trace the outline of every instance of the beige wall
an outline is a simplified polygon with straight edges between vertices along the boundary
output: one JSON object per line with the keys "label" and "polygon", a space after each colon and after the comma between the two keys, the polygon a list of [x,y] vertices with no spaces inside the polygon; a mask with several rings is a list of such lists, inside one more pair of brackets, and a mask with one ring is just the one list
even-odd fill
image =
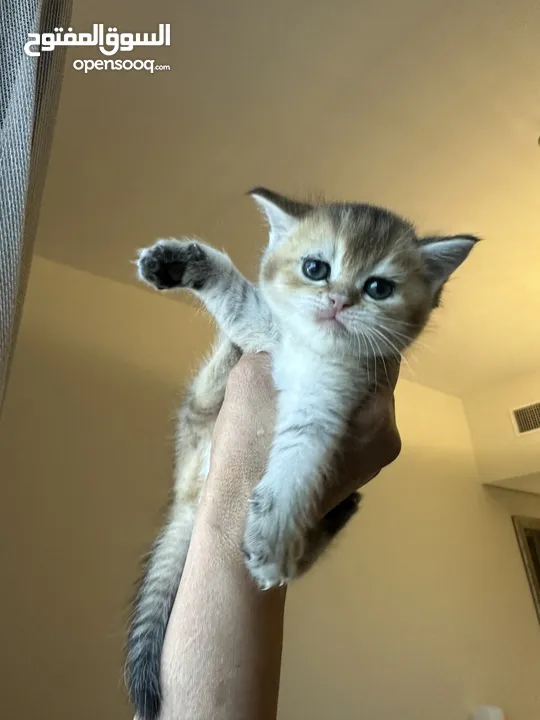
{"label": "beige wall", "polygon": [[464,403],[477,458],[481,481],[491,483],[506,484],[510,487],[540,493],[540,431],[519,436],[515,434],[509,410],[540,401],[540,372],[502,382],[493,388],[485,388],[466,396]]}
{"label": "beige wall", "polygon": [[[76,720],[129,718],[121,686],[121,648],[126,608],[139,557],[152,535],[170,479],[171,421],[178,387],[208,342],[210,326],[185,305],[37,259],[34,266],[5,413],[0,428],[0,455],[4,492],[1,510],[3,587],[1,612],[3,645],[0,718]],[[538,720],[540,713],[540,634],[510,521],[511,510],[540,516],[540,498],[498,490],[485,491],[479,486],[461,401],[405,382],[398,392],[398,411],[405,449],[399,461],[367,490],[364,509],[339,545],[312,574],[290,591],[279,720],[456,720],[467,717],[467,709],[480,702],[500,703],[508,712],[508,720]]]}
{"label": "beige wall", "polygon": [[33,267],[18,347],[0,431],[0,463],[4,497],[0,507],[2,542],[2,595],[0,600],[3,644],[0,702],[1,720],[118,720],[129,717],[122,687],[122,646],[126,613],[141,555],[148,549],[169,485],[174,410],[180,383],[208,341],[209,328],[200,315],[193,333],[183,305],[38,259]]}

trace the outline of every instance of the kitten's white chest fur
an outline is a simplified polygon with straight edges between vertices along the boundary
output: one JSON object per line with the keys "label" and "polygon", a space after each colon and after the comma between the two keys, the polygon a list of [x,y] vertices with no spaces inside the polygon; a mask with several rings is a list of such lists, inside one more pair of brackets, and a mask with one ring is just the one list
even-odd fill
{"label": "kitten's white chest fur", "polygon": [[[351,361],[339,356],[332,357],[326,352],[319,352],[288,334],[283,333],[281,340],[272,353],[273,363],[273,378],[276,387],[282,396],[281,401],[288,406],[290,402],[292,412],[297,401],[305,411],[312,410],[316,417],[320,418],[333,411],[340,412],[348,410],[350,406],[366,389],[366,381],[365,360],[357,358]],[[331,423],[331,418],[326,419]]]}

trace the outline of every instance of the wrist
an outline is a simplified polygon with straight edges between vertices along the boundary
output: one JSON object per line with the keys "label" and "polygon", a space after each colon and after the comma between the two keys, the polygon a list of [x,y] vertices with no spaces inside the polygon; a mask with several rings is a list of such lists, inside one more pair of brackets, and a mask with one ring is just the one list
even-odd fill
{"label": "wrist", "polygon": [[218,548],[243,563],[242,546],[246,516],[252,485],[249,474],[236,465],[226,467],[213,466],[210,471],[200,501],[198,510],[195,530],[211,534],[213,540]]}
{"label": "wrist", "polygon": [[250,577],[244,561],[243,544],[246,516],[253,484],[248,480],[253,476],[247,471],[232,475],[229,468],[222,473],[215,467],[210,473],[199,506],[192,538],[192,547],[206,547],[205,554],[211,551],[214,564],[242,584],[247,582],[256,595],[263,595],[266,602],[277,602],[284,606],[286,594],[286,586],[264,591],[260,590]]}

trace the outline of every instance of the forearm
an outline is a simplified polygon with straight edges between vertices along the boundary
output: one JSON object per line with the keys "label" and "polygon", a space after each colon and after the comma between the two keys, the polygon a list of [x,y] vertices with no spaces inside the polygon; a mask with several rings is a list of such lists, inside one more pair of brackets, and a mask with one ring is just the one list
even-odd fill
{"label": "forearm", "polygon": [[[212,471],[200,508],[181,585],[170,620],[163,655],[164,720],[275,720],[277,708],[285,599],[285,589],[266,592],[259,591],[249,577],[245,568],[241,550],[243,527],[249,491],[253,478],[234,476],[234,465],[222,473],[218,470]],[[222,488],[230,487],[232,482],[237,492],[221,492]]]}

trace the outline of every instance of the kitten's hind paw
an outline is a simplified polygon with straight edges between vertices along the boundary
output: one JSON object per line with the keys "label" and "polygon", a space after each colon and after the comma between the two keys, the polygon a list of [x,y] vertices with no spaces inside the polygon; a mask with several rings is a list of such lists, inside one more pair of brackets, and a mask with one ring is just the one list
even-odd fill
{"label": "kitten's hind paw", "polygon": [[192,241],[182,241],[172,239],[157,241],[154,245],[141,251],[137,263],[138,271],[140,279],[157,289],[162,290],[177,288],[201,289],[209,275],[210,263],[206,252],[200,244]]}

